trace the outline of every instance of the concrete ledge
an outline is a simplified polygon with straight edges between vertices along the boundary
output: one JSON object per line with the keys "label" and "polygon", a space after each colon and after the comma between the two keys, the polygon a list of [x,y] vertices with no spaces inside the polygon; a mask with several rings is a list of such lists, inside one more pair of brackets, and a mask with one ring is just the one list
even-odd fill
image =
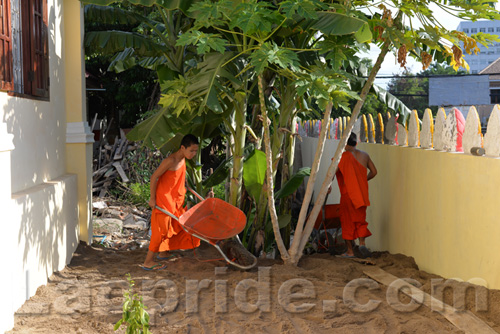
{"label": "concrete ledge", "polygon": [[10,271],[12,275],[12,285],[13,293],[12,314],[28,299],[35,294],[37,288],[47,283],[47,278],[56,271],[62,270],[71,260],[73,254],[78,244],[79,227],[78,222],[78,208],[77,179],[76,175],[67,174],[58,178],[13,194],[9,209],[9,223],[11,227],[9,237],[14,239],[11,252],[8,256],[12,258]]}

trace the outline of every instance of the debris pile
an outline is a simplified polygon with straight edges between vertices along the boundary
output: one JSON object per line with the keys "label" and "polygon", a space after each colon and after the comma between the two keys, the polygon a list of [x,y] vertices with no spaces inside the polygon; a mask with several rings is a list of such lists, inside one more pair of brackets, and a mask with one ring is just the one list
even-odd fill
{"label": "debris pile", "polygon": [[113,146],[106,141],[102,140],[99,141],[99,146],[95,149],[97,150],[94,154],[94,159],[93,182],[92,193],[101,198],[105,196],[112,183],[117,177],[121,178],[122,182],[129,183],[129,164],[126,158],[126,153],[137,149],[137,144],[131,144],[127,139],[122,129],[120,131],[121,135],[116,137]]}
{"label": "debris pile", "polygon": [[149,244],[149,226],[150,212],[146,210],[142,210],[132,206],[124,206],[101,199],[93,202],[93,246],[98,247],[112,248],[118,250],[134,250],[138,248],[146,248]]}

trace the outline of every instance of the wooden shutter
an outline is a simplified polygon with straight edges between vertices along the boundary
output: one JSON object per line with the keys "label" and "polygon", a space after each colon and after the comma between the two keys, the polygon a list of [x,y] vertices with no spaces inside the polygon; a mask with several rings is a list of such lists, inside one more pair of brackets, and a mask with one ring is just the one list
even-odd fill
{"label": "wooden shutter", "polygon": [[0,90],[13,90],[13,78],[12,74],[13,70],[12,55],[12,41],[11,37],[10,16],[10,0],[0,0],[0,69]]}
{"label": "wooden shutter", "polygon": [[25,28],[23,32],[23,53],[25,92],[27,94],[40,97],[49,97],[49,81],[48,58],[48,33],[47,10],[47,0],[27,0],[22,2],[30,7],[23,7],[23,24]]}

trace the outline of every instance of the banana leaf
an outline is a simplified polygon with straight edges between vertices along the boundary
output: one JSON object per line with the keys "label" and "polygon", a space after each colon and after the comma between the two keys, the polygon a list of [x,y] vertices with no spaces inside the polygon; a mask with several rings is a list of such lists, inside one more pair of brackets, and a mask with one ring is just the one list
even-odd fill
{"label": "banana leaf", "polygon": [[285,198],[291,195],[299,188],[303,181],[305,177],[310,175],[311,169],[310,167],[303,167],[298,170],[285,184],[280,190],[276,192],[275,197],[276,199],[280,199]]}
{"label": "banana leaf", "polygon": [[229,175],[229,170],[232,168],[233,158],[232,156],[223,161],[215,170],[213,173],[202,182],[204,188],[210,188],[215,186],[225,181],[226,180],[228,175]]}
{"label": "banana leaf", "polygon": [[84,43],[85,48],[88,53],[94,52],[104,54],[113,55],[126,49],[127,48],[132,48],[138,56],[155,57],[166,54],[168,50],[166,46],[155,42],[146,36],[131,32],[111,30],[112,31],[92,31],[85,34]]}
{"label": "banana leaf", "polygon": [[254,150],[250,155],[245,161],[243,165],[243,179],[245,188],[251,197],[253,197],[256,202],[259,200],[265,180],[266,170],[267,167],[266,156],[264,152],[260,150]]}

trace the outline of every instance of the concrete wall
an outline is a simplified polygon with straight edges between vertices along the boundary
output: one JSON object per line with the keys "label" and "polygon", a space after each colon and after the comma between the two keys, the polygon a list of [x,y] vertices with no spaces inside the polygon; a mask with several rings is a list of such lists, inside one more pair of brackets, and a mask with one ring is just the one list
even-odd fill
{"label": "concrete wall", "polygon": [[[379,174],[369,182],[371,205],[366,213],[372,235],[367,241],[368,246],[374,250],[405,254],[414,257],[420,269],[449,278],[459,278],[466,281],[476,278],[484,280],[489,288],[500,289],[500,277],[498,273],[500,266],[500,244],[497,239],[500,234],[500,223],[498,217],[498,187],[500,183],[500,158],[479,157],[470,155],[388,145],[359,143],[359,148],[369,153],[377,168]],[[302,144],[302,152],[311,152],[316,150],[317,138],[305,138]],[[326,171],[331,161],[334,151],[326,148],[322,160],[321,169]],[[324,178],[318,178],[315,186],[319,187]],[[327,140],[327,145],[335,145],[332,140]]]}
{"label": "concrete wall", "polygon": [[0,245],[0,257],[3,270],[0,276],[0,286],[4,287],[3,301],[0,305],[0,334],[13,327],[15,311],[29,298],[35,294],[38,287],[47,283],[48,277],[69,263],[80,239],[89,242],[92,236],[90,207],[91,201],[92,135],[86,119],[83,48],[83,16],[81,2],[73,0],[48,0],[49,33],[50,101],[45,101],[11,96],[4,92],[0,92],[0,208],[2,215],[2,241]]}
{"label": "concrete wall", "polygon": [[[339,142],[339,140],[330,139],[332,140],[326,140],[321,164],[317,174],[316,181],[314,185],[312,201],[314,201],[319,193],[322,183],[325,178],[327,171]],[[315,155],[318,139],[319,138],[303,137],[301,143],[300,141],[301,149],[302,166],[294,166],[297,168],[304,166],[305,167],[312,167]],[[340,192],[336,180],[332,185],[332,190],[327,199],[327,204],[336,204],[340,203]],[[307,184],[309,178],[305,178],[305,183]]]}
{"label": "concrete wall", "polygon": [[67,174],[23,191],[12,194],[11,205],[11,219],[10,224],[12,224],[11,236],[15,241],[15,252],[11,251],[8,256],[12,256],[12,266],[8,269],[13,275],[13,283],[12,288],[14,292],[12,303],[13,311],[17,310],[25,301],[35,294],[38,287],[47,283],[47,278],[55,272],[61,270],[69,263],[78,244],[79,229],[78,224],[78,213],[77,176],[73,174]]}

